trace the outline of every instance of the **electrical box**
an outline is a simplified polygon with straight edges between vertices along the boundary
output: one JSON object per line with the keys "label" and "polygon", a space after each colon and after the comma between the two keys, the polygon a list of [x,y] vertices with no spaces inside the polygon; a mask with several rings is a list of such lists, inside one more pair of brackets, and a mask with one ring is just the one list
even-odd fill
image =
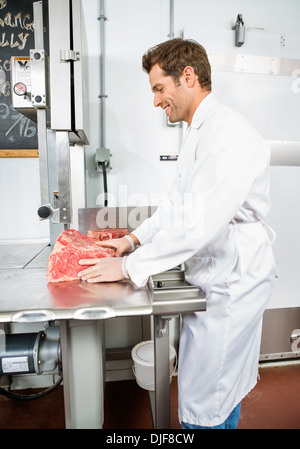
{"label": "electrical box", "polygon": [[30,50],[30,57],[11,57],[11,69],[12,91],[12,104],[14,108],[32,120],[37,121],[36,114],[36,109],[45,109],[49,108],[48,79],[48,57],[44,50],[34,49],[36,50]]}
{"label": "electrical box", "polygon": [[30,57],[11,57],[11,71],[12,93],[12,104],[14,109],[18,110],[28,117],[32,120],[36,122],[36,112],[31,102],[31,76]]}

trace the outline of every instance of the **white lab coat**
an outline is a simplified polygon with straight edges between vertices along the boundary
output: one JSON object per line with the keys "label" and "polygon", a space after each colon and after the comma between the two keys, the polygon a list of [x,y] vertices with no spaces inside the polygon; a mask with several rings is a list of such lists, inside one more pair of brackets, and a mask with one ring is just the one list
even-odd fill
{"label": "white lab coat", "polygon": [[271,245],[266,228],[262,221],[270,209],[269,192],[269,168],[270,150],[258,132],[241,116],[229,108],[219,104],[210,93],[200,104],[186,133],[178,160],[177,175],[169,195],[163,198],[155,214],[133,232],[143,245],[127,258],[126,268],[132,280],[139,286],[145,285],[149,276],[172,268],[184,262],[186,266],[186,279],[204,291],[207,299],[207,312],[184,314],[179,353],[178,381],[179,389],[179,421],[205,426],[214,426],[223,423],[233,409],[256,384],[261,332],[262,315],[272,291],[275,275],[275,268]]}

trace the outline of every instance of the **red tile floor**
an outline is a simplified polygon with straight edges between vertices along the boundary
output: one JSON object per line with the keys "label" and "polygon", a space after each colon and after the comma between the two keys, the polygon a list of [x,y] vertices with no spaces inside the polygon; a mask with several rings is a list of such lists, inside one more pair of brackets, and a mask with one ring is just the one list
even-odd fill
{"label": "red tile floor", "polygon": [[[238,429],[300,429],[300,364],[289,366],[269,367],[260,369],[260,380],[257,385],[242,402],[241,416]],[[137,385],[135,381],[106,382],[105,391],[105,414],[104,429],[152,429],[152,424],[148,393]],[[16,401],[0,395],[0,429],[61,429],[65,428],[63,394],[63,387],[59,387],[53,392],[44,398],[33,401]],[[170,417],[171,429],[181,429],[177,416],[177,378],[174,376],[170,388]]]}

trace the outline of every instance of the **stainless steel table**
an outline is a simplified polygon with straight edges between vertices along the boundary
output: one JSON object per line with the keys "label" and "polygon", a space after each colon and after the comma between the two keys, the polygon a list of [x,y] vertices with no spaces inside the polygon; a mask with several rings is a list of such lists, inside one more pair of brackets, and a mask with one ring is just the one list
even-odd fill
{"label": "stainless steel table", "polygon": [[104,368],[103,357],[103,340],[99,323],[104,319],[121,316],[146,315],[154,314],[155,371],[154,428],[169,428],[169,351],[168,322],[171,317],[181,312],[205,310],[206,302],[203,294],[183,283],[175,289],[174,281],[166,279],[165,288],[158,288],[152,278],[145,288],[138,288],[129,281],[100,284],[89,284],[83,281],[77,281],[53,284],[46,283],[46,262],[51,251],[50,247],[43,245],[33,248],[31,244],[0,245],[0,283],[1,287],[0,306],[0,323],[14,322],[19,323],[43,322],[56,320],[60,321],[66,426],[68,428],[102,428],[101,418],[103,414],[103,392],[101,381]]}

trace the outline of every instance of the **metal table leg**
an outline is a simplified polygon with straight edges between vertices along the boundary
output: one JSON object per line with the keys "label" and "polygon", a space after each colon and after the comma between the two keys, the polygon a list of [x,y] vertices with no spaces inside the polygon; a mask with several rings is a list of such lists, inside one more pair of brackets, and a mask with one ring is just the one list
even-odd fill
{"label": "metal table leg", "polygon": [[171,317],[165,317],[161,315],[154,315],[154,358],[155,380],[155,395],[153,419],[155,429],[168,429],[170,426],[170,370],[169,347],[169,321]]}
{"label": "metal table leg", "polygon": [[101,327],[101,320],[97,321],[90,321],[66,320],[61,322],[61,341],[62,355],[64,394],[66,428],[71,429],[101,429],[103,424],[104,414],[103,410],[104,398],[103,361],[103,357]]}

